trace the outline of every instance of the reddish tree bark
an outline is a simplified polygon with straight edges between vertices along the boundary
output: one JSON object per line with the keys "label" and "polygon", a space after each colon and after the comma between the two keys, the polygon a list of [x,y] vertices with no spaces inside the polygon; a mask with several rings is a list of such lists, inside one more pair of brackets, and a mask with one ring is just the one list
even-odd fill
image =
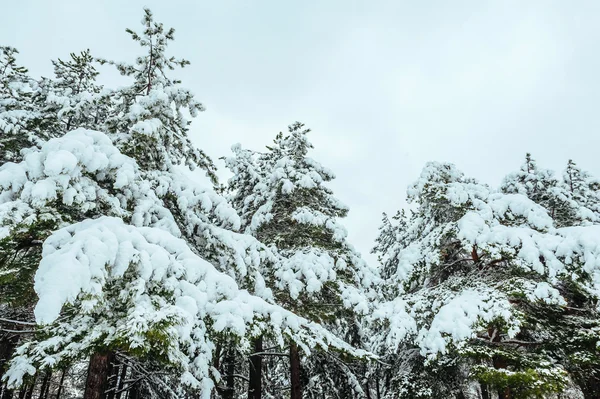
{"label": "reddish tree bark", "polygon": [[114,355],[112,352],[104,352],[102,353],[95,353],[91,358],[89,363],[87,379],[86,380],[85,391],[83,399],[105,399],[106,397],[105,391],[108,389],[108,380],[111,368],[111,362]]}
{"label": "reddish tree bark", "polygon": [[300,356],[298,348],[295,343],[291,343],[290,348],[290,366],[291,388],[291,399],[302,399],[301,371]]}

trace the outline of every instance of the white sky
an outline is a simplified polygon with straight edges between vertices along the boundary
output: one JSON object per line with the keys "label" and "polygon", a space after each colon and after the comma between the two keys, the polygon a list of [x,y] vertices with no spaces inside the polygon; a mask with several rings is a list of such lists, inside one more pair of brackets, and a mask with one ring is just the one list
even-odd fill
{"label": "white sky", "polygon": [[[141,30],[142,6],[150,7],[159,21],[176,28],[176,39],[171,48],[171,54],[189,59],[193,64],[179,74],[186,86],[192,89],[208,109],[192,123],[192,139],[215,159],[228,154],[231,144],[238,142],[249,148],[260,149],[289,124],[299,119],[313,129],[314,158],[335,171],[338,177],[331,185],[337,197],[350,206],[350,215],[345,221],[351,240],[367,259],[383,211],[393,213],[404,204],[406,186],[417,177],[426,160],[452,161],[468,175],[497,186],[505,174],[518,168],[526,152],[531,151],[541,166],[562,170],[568,158],[600,177],[599,147],[600,101],[600,1],[479,1],[325,1],[87,0],[2,0],[1,9],[0,44],[18,47],[22,62],[35,76],[52,74],[51,59],[68,57],[69,52],[90,48],[95,56],[130,62],[139,51],[123,29]],[[109,72],[104,82],[119,82],[119,77]]]}

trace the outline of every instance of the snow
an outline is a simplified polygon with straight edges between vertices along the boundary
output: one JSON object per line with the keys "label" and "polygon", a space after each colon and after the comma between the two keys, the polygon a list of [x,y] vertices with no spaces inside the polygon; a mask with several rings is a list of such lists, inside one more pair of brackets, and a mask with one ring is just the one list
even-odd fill
{"label": "snow", "polygon": [[[19,164],[7,163],[0,167],[0,186],[2,190],[0,197],[0,220],[5,225],[23,222],[26,216],[39,212],[45,212],[49,203],[57,199],[69,206],[77,206],[86,212],[105,207],[104,213],[121,216],[129,216],[134,224],[161,226],[173,234],[180,234],[173,218],[153,191],[152,186],[144,180],[135,161],[121,153],[104,133],[83,129],[76,129],[59,138],[52,139],[42,145],[39,150],[30,151]],[[17,206],[22,210],[17,215],[12,211]],[[110,193],[109,189],[119,190],[114,194]],[[54,218],[61,217],[55,213]]]}
{"label": "snow", "polygon": [[[506,320],[512,320],[511,306],[507,298],[498,298],[501,300],[493,300],[485,295],[485,291],[467,289],[448,301],[437,310],[429,327],[420,330],[416,341],[421,349],[421,355],[435,357],[439,354],[446,354],[448,343],[459,344],[476,336],[476,327],[482,323],[486,326],[497,317]],[[509,331],[509,337],[514,337],[519,330],[518,321]]]}
{"label": "snow", "polygon": [[[395,226],[388,220],[382,231],[381,260],[391,272],[383,291],[388,300],[373,305],[372,319],[380,332],[371,339],[377,351],[385,353],[385,348],[397,351],[404,345],[418,347],[422,355],[431,360],[448,353],[451,348],[460,348],[479,335],[488,336],[487,327],[495,320],[503,320],[506,338],[514,337],[521,329],[522,312],[511,301],[515,299],[558,307],[567,306],[567,299],[561,294],[565,280],[570,280],[596,300],[600,299],[600,225],[582,223],[578,226],[558,227],[546,208],[527,197],[525,188],[508,193],[500,193],[465,177],[454,165],[433,162],[426,165],[420,177],[408,190],[408,197],[418,205],[410,218],[400,218]],[[490,279],[492,270],[506,267],[520,267],[530,279],[516,278],[497,281]],[[440,269],[451,275],[439,281]],[[452,267],[457,267],[458,274],[453,276]],[[544,179],[552,175],[544,172]]]}
{"label": "snow", "polygon": [[[208,391],[211,387],[209,371],[213,352],[212,334],[227,330],[243,339],[249,339],[249,326],[255,324],[261,330],[270,330],[282,345],[284,335],[294,340],[308,353],[316,346],[327,347],[332,346],[359,356],[368,356],[366,352],[354,349],[319,326],[277,306],[240,289],[232,278],[219,272],[209,263],[194,254],[185,241],[161,229],[128,225],[118,218],[102,217],[74,224],[57,231],[44,242],[43,259],[35,278],[35,289],[39,297],[35,310],[36,320],[50,328],[63,328],[58,317],[66,304],[80,308],[76,319],[87,324],[93,319],[99,334],[103,330],[112,331],[104,340],[105,344],[115,340],[144,350],[152,341],[148,335],[156,328],[165,328],[169,340],[165,347],[172,359],[190,359],[190,364],[179,365],[192,374],[186,374],[183,382],[197,384]],[[27,355],[16,357],[9,375],[9,384],[15,383],[32,370]],[[40,342],[40,346],[57,345],[67,351],[74,336],[64,338],[64,342]],[[118,311],[114,302],[125,300],[129,305],[124,313]],[[114,297],[110,288],[115,284],[123,285],[120,296]],[[45,362],[59,362],[62,351],[50,356]],[[92,345],[97,336],[85,337],[81,345]]]}

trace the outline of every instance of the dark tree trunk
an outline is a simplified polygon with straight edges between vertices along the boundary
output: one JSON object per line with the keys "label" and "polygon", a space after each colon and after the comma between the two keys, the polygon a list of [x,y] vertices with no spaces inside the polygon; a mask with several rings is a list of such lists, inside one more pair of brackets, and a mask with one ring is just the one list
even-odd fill
{"label": "dark tree trunk", "polygon": [[13,390],[8,388],[6,384],[5,384],[0,392],[1,392],[0,398],[3,399],[13,399]]}
{"label": "dark tree trunk", "polygon": [[234,399],[235,389],[235,376],[234,378],[235,370],[235,363],[236,359],[235,354],[235,350],[232,348],[230,348],[226,356],[225,361],[227,367],[226,372],[226,387],[222,395],[222,399]]}
{"label": "dark tree trunk", "polygon": [[385,393],[389,392],[391,380],[390,382],[390,373],[388,372],[386,373],[385,374],[385,383],[384,385],[385,389]]}
{"label": "dark tree trunk", "polygon": [[[18,336],[14,335],[6,334],[0,338],[0,377],[8,368],[8,363],[12,357],[18,343]],[[5,388],[2,392],[3,399],[7,393],[13,391]]]}
{"label": "dark tree trunk", "polygon": [[218,370],[220,370],[220,360],[222,349],[222,345],[219,343],[217,343],[215,349],[215,351],[213,357],[213,367]]}
{"label": "dark tree trunk", "polygon": [[35,390],[36,381],[36,377],[34,377],[29,388],[26,393],[25,398],[26,399],[32,399],[34,388]]}
{"label": "dark tree trunk", "polygon": [[301,399],[302,397],[301,373],[300,356],[298,348],[296,344],[292,342],[290,346],[290,368],[291,390],[291,399]]}
{"label": "dark tree trunk", "polygon": [[39,399],[46,399],[47,397],[48,389],[49,391],[50,380],[52,373],[50,370],[47,370],[42,381],[42,384],[40,390],[40,394]]}
{"label": "dark tree trunk", "polygon": [[[250,357],[249,373],[248,394],[248,399],[262,399],[262,355],[254,355]],[[262,336],[254,339],[253,344],[254,353],[258,353],[262,352],[263,348],[263,340]]]}
{"label": "dark tree trunk", "polygon": [[139,388],[140,390],[139,383],[137,383],[133,385],[129,391],[128,398],[131,399],[139,399],[140,397],[140,395]]}
{"label": "dark tree trunk", "polygon": [[91,358],[89,363],[87,379],[86,380],[85,391],[83,399],[106,399],[105,391],[108,389],[108,380],[111,367],[111,361],[114,355],[112,352],[105,352],[103,353],[95,353]]}
{"label": "dark tree trunk", "polygon": [[60,396],[62,392],[64,381],[65,378],[67,373],[67,369],[64,369],[62,373],[59,384],[56,396],[56,399],[60,399]]}

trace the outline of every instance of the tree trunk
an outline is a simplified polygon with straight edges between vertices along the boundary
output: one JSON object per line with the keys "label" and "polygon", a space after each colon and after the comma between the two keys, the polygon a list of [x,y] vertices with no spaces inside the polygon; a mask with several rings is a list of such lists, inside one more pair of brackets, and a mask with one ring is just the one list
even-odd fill
{"label": "tree trunk", "polygon": [[111,361],[114,354],[111,352],[105,352],[101,353],[95,353],[91,358],[89,363],[87,379],[86,380],[85,391],[83,399],[106,399],[105,391],[107,391],[109,374],[111,367]]}
{"label": "tree trunk", "polygon": [[67,369],[64,369],[62,373],[59,384],[56,396],[56,399],[60,399],[60,396],[62,392],[64,381],[65,378],[67,373]]}
{"label": "tree trunk", "polygon": [[114,353],[110,360],[110,364],[109,373],[106,390],[106,399],[115,399],[115,393],[118,388],[118,380],[120,373],[120,365],[115,356]]}
{"label": "tree trunk", "polygon": [[50,370],[47,370],[42,381],[42,386],[41,384],[39,399],[46,399],[48,390],[49,390],[50,380],[52,373]]}
{"label": "tree trunk", "polygon": [[[8,368],[8,363],[12,357],[18,343],[18,335],[13,335],[7,334],[0,338],[0,378]],[[13,390],[5,386],[3,390],[1,384],[0,386],[1,399],[11,399],[13,396]]]}
{"label": "tree trunk", "polygon": [[129,391],[128,399],[136,399],[140,398],[139,389],[139,383],[137,383],[133,385]]}
{"label": "tree trunk", "polygon": [[34,388],[35,390],[36,380],[38,378],[34,377],[29,388],[26,393],[25,398],[26,399],[32,399]]}
{"label": "tree trunk", "polygon": [[122,364],[122,368],[120,374],[118,383],[117,388],[116,399],[120,399],[123,391],[126,376],[127,372],[127,366],[126,364]]}
{"label": "tree trunk", "polygon": [[301,372],[300,357],[298,348],[296,344],[292,342],[290,346],[290,368],[291,390],[291,399],[301,399],[302,397]]}
{"label": "tree trunk", "polygon": [[0,392],[1,393],[0,398],[3,399],[13,399],[13,390],[8,388],[6,384],[4,384],[4,386]]}
{"label": "tree trunk", "polygon": [[[254,355],[250,357],[249,373],[248,394],[248,399],[261,399],[262,395],[262,355]],[[258,353],[262,352],[263,348],[263,340],[262,336],[254,339],[253,344],[254,353]]]}
{"label": "tree trunk", "polygon": [[228,351],[227,356],[226,354],[225,362],[227,366],[226,375],[226,388],[223,393],[222,398],[225,399],[234,399],[235,389],[235,376],[234,378],[235,370],[235,351],[232,346]]}

